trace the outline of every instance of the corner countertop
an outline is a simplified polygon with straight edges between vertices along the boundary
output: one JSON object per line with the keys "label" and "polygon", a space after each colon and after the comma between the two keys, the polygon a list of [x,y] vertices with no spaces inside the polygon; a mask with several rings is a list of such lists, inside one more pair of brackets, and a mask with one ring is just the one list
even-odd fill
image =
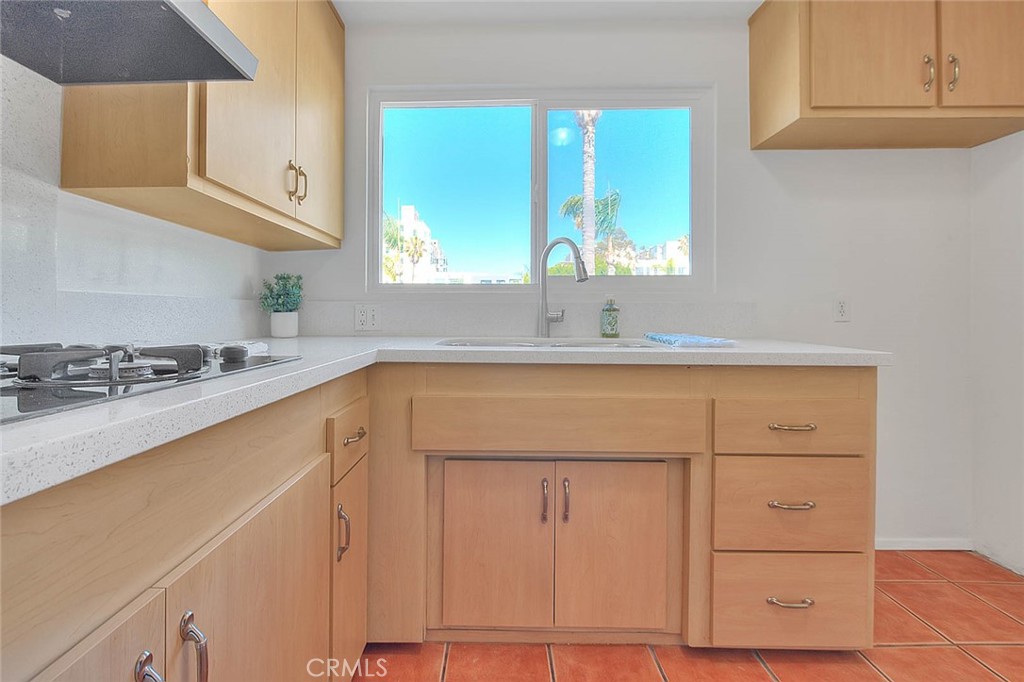
{"label": "corner countertop", "polygon": [[740,340],[731,348],[590,348],[438,346],[438,338],[402,337],[302,337],[294,339],[261,339],[269,344],[271,355],[302,355],[302,360],[195,383],[186,383],[160,390],[15,423],[0,427],[0,472],[2,476],[2,505],[57,485],[378,362],[431,363],[720,365],[771,366],[877,366],[891,364],[890,353],[771,340]]}

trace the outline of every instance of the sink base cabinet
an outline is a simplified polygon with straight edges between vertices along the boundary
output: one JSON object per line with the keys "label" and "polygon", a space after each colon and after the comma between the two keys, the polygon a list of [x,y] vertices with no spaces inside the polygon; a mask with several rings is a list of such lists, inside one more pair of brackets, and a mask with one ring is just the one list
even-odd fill
{"label": "sink base cabinet", "polygon": [[375,457],[371,460],[369,641],[449,641],[685,644],[697,647],[753,647],[851,649],[870,646],[872,626],[875,403],[876,369],[849,367],[661,367],[655,366],[381,365],[372,368],[368,378]]}
{"label": "sink base cabinet", "polygon": [[521,461],[448,459],[444,463],[443,620],[444,627],[664,630],[667,622],[668,520],[668,467],[665,462]]}

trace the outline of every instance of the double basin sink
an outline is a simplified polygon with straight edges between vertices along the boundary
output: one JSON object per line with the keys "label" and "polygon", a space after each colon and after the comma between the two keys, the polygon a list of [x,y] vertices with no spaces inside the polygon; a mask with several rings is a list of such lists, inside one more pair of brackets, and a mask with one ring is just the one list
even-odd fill
{"label": "double basin sink", "polygon": [[555,338],[533,337],[481,337],[479,338],[451,338],[438,341],[436,345],[456,347],[511,348],[624,348],[632,349],[665,350],[667,346],[638,338]]}

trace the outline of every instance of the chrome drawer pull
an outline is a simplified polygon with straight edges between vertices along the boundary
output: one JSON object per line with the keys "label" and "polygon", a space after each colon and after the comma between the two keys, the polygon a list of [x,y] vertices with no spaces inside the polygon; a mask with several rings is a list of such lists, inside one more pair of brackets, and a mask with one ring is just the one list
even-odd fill
{"label": "chrome drawer pull", "polygon": [[[343,556],[351,548],[351,519],[343,509],[343,504],[339,503],[337,507],[337,517],[339,521],[339,545],[336,551],[336,561],[340,562]],[[344,523],[345,533],[345,538],[344,543],[341,543],[341,524]]]}
{"label": "chrome drawer pull", "polygon": [[802,432],[809,432],[816,431],[818,427],[815,423],[809,423],[801,425],[786,425],[775,423],[769,423],[768,428],[773,431]]}
{"label": "chrome drawer pull", "polygon": [[542,523],[547,523],[548,519],[549,499],[549,482],[547,478],[543,478],[542,482],[543,502],[541,519]]}
{"label": "chrome drawer pull", "polygon": [[564,501],[563,522],[568,523],[570,519],[570,481],[567,477],[563,479],[564,497]]}
{"label": "chrome drawer pull", "polygon": [[148,650],[144,650],[135,663],[134,678],[135,682],[164,682],[163,677],[157,672],[153,666],[154,660],[153,654]]}
{"label": "chrome drawer pull", "polygon": [[346,436],[343,440],[343,446],[347,446],[353,443],[361,441],[368,433],[364,427],[360,426],[354,436]]}
{"label": "chrome drawer pull", "polygon": [[783,602],[772,596],[767,598],[767,603],[771,605],[789,609],[805,609],[809,608],[815,604],[814,598],[804,598],[798,603]]}
{"label": "chrome drawer pull", "polygon": [[182,642],[190,642],[195,643],[197,667],[197,682],[208,682],[208,672],[209,668],[208,655],[208,640],[206,636],[194,623],[194,614],[190,609],[184,612],[179,625],[179,634]]}
{"label": "chrome drawer pull", "polygon": [[812,501],[808,501],[800,504],[788,504],[782,503],[777,500],[772,500],[768,502],[768,508],[793,511],[801,511],[812,510],[816,508],[816,503]]}
{"label": "chrome drawer pull", "polygon": [[947,58],[948,63],[952,64],[953,70],[952,80],[949,82],[947,87],[949,92],[953,92],[956,88],[960,79],[960,59],[954,54],[950,53]]}

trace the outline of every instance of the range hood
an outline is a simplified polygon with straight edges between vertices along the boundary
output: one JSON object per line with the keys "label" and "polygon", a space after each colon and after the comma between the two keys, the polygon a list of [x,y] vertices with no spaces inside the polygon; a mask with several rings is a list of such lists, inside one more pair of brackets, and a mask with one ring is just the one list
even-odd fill
{"label": "range hood", "polygon": [[58,84],[87,84],[227,80],[254,80],[259,61],[201,0],[3,0],[0,4],[0,52]]}

